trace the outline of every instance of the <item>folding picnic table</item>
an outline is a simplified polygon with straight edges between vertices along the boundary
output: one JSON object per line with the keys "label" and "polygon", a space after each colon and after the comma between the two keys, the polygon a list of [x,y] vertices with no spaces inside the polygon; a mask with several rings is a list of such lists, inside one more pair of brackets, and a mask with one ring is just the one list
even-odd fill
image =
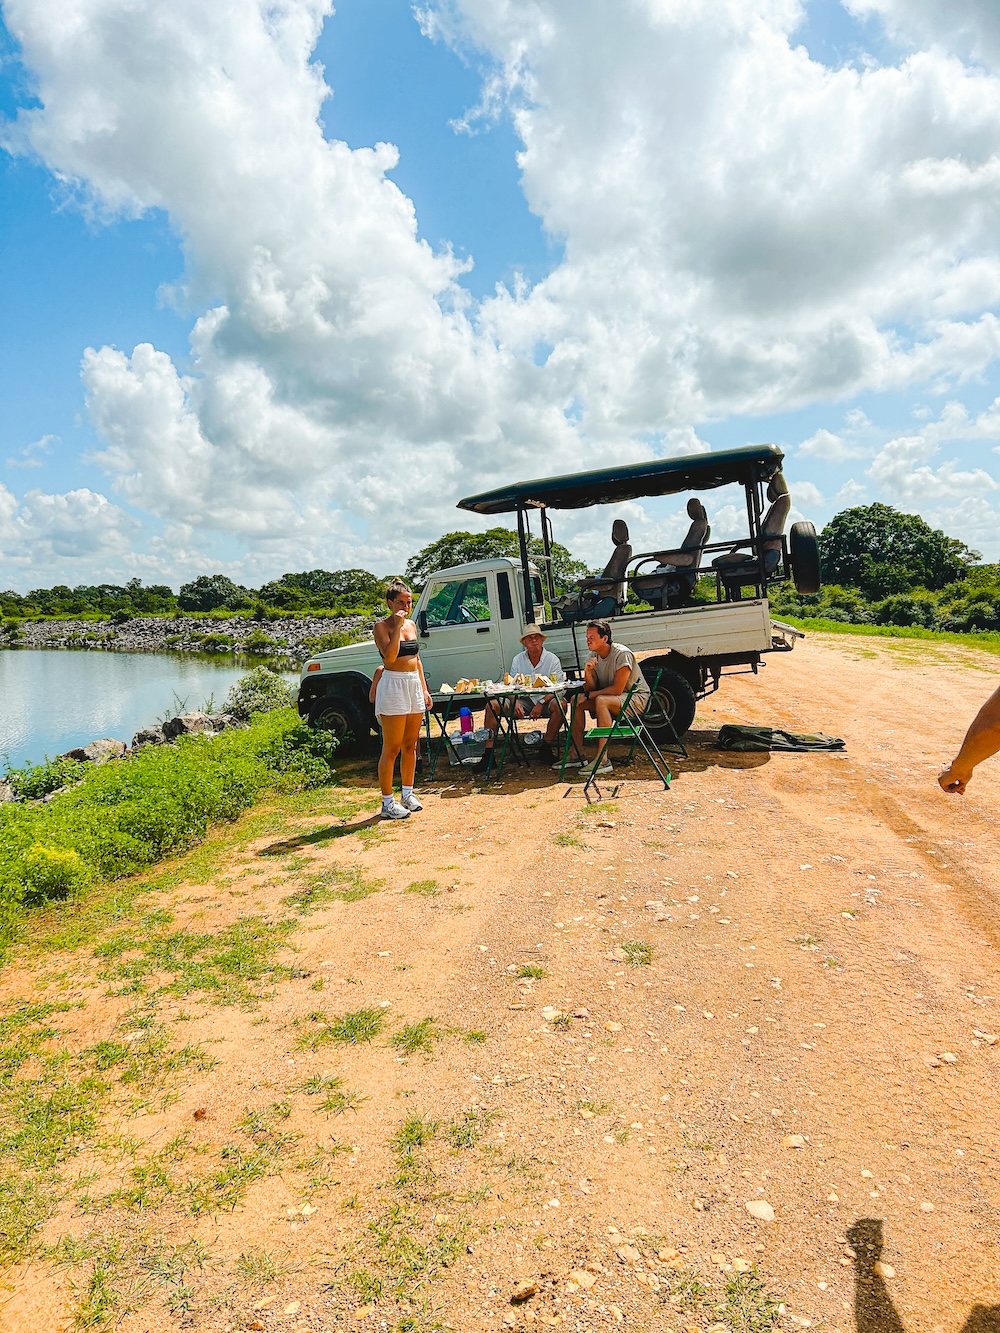
{"label": "folding picnic table", "polygon": [[[425,724],[430,762],[428,778],[433,781],[440,751],[446,748],[458,763],[461,757],[446,729],[453,717],[456,699],[460,707],[475,702],[477,706],[492,704],[497,723],[493,749],[495,764],[490,776],[499,776],[505,761],[509,745],[518,763],[528,764],[527,757],[517,732],[514,706],[520,697],[555,699],[566,731],[560,773],[560,781],[564,776],[570,750],[572,713],[576,698],[585,688],[583,682],[565,681],[545,689],[533,689],[514,685],[472,692],[438,692],[432,695],[432,707],[425,712]],[[438,726],[443,746],[435,747],[430,720],[433,715]],[[567,700],[572,704],[567,710]]]}

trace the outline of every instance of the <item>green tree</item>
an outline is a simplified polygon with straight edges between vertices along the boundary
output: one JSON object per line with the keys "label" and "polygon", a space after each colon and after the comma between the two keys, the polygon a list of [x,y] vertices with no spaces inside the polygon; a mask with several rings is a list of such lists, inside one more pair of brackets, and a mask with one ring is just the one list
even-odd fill
{"label": "green tree", "polygon": [[[495,527],[481,533],[459,531],[447,533],[425,547],[410,559],[406,568],[406,578],[420,588],[436,570],[470,562],[506,557],[519,559],[518,535],[507,528]],[[553,560],[553,577],[558,594],[564,592],[579,579],[589,572],[585,564],[574,559],[566,546],[553,542],[551,549]],[[541,537],[531,537],[528,551],[533,558],[541,558],[544,553]]]}
{"label": "green tree", "polygon": [[825,527],[819,538],[823,580],[827,582],[859,588],[872,600],[907,593],[916,586],[937,590],[964,577],[971,565],[980,559],[979,553],[971,550],[961,541],[932,528],[918,515],[902,513],[889,505],[876,503],[842,511]]}
{"label": "green tree", "polygon": [[260,589],[259,596],[262,602],[285,609],[296,609],[314,607],[337,607],[340,603],[367,607],[381,603],[384,581],[364,569],[353,568],[334,571],[316,570],[299,573],[285,573],[278,579],[266,584]]}
{"label": "green tree", "polygon": [[181,610],[199,612],[210,611],[221,607],[234,608],[250,604],[248,590],[237,585],[225,575],[216,574],[211,576],[203,575],[181,587],[178,598],[178,604]]}

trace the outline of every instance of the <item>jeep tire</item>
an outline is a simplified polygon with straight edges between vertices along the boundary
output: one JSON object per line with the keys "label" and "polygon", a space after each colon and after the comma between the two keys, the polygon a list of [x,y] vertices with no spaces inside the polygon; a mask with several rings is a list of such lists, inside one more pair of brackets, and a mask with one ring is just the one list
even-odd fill
{"label": "jeep tire", "polygon": [[813,595],[818,593],[821,588],[820,555],[815,527],[811,522],[803,521],[791,525],[789,541],[789,552],[793,581],[797,592],[801,595]]}
{"label": "jeep tire", "polygon": [[360,752],[365,746],[370,736],[371,728],[358,705],[353,699],[345,695],[324,695],[313,702],[309,710],[308,719],[309,725],[315,728],[332,731],[339,738],[338,754],[348,755]]}
{"label": "jeep tire", "polygon": [[696,709],[696,698],[692,686],[682,675],[670,668],[663,668],[654,663],[642,663],[643,671],[651,690],[656,680],[656,687],[644,716],[645,725],[657,741],[668,741],[681,738],[690,728],[694,720]]}

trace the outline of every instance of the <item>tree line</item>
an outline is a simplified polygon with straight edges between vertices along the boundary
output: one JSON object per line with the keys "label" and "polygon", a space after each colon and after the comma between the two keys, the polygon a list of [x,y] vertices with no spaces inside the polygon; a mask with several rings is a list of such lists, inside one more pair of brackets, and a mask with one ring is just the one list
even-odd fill
{"label": "tree line", "polygon": [[[922,518],[878,503],[838,512],[819,536],[824,589],[815,596],[801,597],[789,583],[771,594],[775,614],[804,618],[817,617],[852,623],[911,625],[963,631],[1000,630],[1000,566],[980,563],[980,555],[958,539],[930,527]],[[386,580],[360,568],[286,573],[256,589],[240,585],[224,574],[202,575],[182,585],[176,593],[166,585],[145,586],[135,577],[122,586],[107,584],[35,589],[22,596],[11,591],[0,592],[0,612],[9,619],[77,615],[125,621],[136,616],[228,612],[265,616],[317,612],[333,615],[376,615],[383,606],[382,593]],[[497,526],[482,533],[450,532],[425,546],[408,561],[403,576],[418,590],[436,570],[476,560],[518,556],[517,535]],[[553,576],[557,591],[563,592],[591,571],[559,543],[552,544]],[[700,596],[707,599],[714,595],[714,580],[704,578]],[[542,556],[541,540],[532,538],[531,555]]]}

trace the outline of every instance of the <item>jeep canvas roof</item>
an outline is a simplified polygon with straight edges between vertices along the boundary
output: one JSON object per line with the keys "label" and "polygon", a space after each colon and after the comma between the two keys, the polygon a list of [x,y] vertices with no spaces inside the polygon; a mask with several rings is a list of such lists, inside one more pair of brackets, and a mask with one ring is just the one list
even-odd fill
{"label": "jeep canvas roof", "polygon": [[574,509],[650,496],[675,494],[683,491],[713,489],[732,483],[745,485],[768,481],[782,466],[784,452],[775,445],[765,444],[677,457],[509,484],[459,501],[457,507],[482,514],[500,514],[528,508]]}

